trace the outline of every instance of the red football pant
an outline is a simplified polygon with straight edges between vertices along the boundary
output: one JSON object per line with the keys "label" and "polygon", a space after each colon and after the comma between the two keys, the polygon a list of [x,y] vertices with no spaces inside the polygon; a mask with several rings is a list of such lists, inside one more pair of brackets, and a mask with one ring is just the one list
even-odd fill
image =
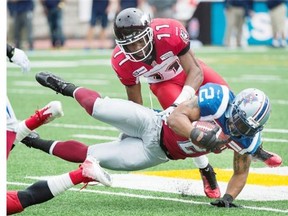
{"label": "red football pant", "polygon": [[7,215],[9,215],[21,212],[24,210],[20,202],[17,194],[19,192],[15,191],[9,191],[6,193],[7,209]]}
{"label": "red football pant", "polygon": [[[163,109],[165,109],[172,105],[173,103],[177,98],[181,92],[185,82],[187,76],[186,73],[181,73],[169,81],[151,84],[150,88],[153,93],[157,98]],[[216,72],[211,68],[206,65],[205,63],[200,60],[197,61],[200,65],[202,69],[204,76],[203,82],[202,82],[201,86],[206,84],[207,83],[214,83],[224,85],[229,87],[226,81]],[[197,95],[198,91],[196,91]]]}
{"label": "red football pant", "polygon": [[16,132],[6,130],[6,143],[7,147],[6,152],[6,159],[8,159],[9,154],[13,146],[14,141],[15,141],[16,136]]}

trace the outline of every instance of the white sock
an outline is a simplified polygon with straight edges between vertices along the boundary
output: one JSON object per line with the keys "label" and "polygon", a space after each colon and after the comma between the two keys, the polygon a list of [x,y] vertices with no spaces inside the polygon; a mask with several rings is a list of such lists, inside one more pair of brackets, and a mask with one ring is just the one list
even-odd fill
{"label": "white sock", "polygon": [[49,188],[54,197],[62,193],[70,188],[74,186],[70,177],[69,173],[68,173],[57,176],[54,176],[48,179],[47,182]]}
{"label": "white sock", "polygon": [[21,121],[18,125],[17,129],[16,138],[14,143],[18,143],[19,142],[23,139],[30,133],[33,132],[26,126],[25,121]]}
{"label": "white sock", "polygon": [[197,157],[193,158],[193,161],[196,166],[200,169],[202,169],[206,167],[207,167],[207,166],[209,162],[208,157],[205,155],[204,155]]}

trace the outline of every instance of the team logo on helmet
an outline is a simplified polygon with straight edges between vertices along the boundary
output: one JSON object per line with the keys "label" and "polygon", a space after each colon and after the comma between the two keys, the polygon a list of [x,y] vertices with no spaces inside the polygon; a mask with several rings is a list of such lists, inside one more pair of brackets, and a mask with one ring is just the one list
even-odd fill
{"label": "team logo on helmet", "polygon": [[246,106],[246,104],[250,103],[251,104],[254,102],[258,101],[258,98],[255,94],[255,92],[252,92],[248,94],[243,97],[243,105]]}

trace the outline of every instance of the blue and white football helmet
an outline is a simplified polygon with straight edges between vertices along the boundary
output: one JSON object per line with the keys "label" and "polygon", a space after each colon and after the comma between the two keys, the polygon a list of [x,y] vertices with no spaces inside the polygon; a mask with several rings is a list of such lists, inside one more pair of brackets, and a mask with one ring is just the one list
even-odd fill
{"label": "blue and white football helmet", "polygon": [[257,133],[262,130],[264,125],[270,117],[271,110],[271,106],[268,98],[265,93],[257,89],[253,88],[249,88],[242,91],[235,97],[229,109],[227,115],[228,113],[227,127],[229,131],[231,136],[235,136],[237,137],[241,136],[252,137]]}

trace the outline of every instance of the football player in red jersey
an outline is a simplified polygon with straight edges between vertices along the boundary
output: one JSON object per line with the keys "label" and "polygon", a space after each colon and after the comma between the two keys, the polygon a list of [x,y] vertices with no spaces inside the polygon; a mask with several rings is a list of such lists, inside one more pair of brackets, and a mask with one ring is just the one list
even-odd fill
{"label": "football player in red jersey", "polygon": [[[147,80],[153,93],[157,98],[168,116],[173,110],[175,105],[192,98],[201,85],[210,82],[229,86],[224,79],[202,61],[196,58],[190,46],[189,36],[185,28],[179,21],[172,19],[154,19],[151,21],[148,16],[138,9],[134,8],[127,8],[119,13],[114,22],[114,31],[117,45],[114,50],[111,59],[111,63],[121,82],[126,88],[128,99],[139,104],[143,104],[141,89],[140,76],[144,76]],[[206,156],[201,156],[192,160],[199,169],[203,181],[205,194],[211,198],[216,198],[220,196],[220,192],[217,183],[215,174]]]}
{"label": "football player in red jersey", "polygon": [[[261,133],[270,115],[270,102],[266,94],[257,89],[247,89],[241,92],[237,96],[226,86],[210,83],[200,87],[199,95],[178,105],[165,122],[154,110],[127,100],[103,97],[97,92],[87,88],[77,86],[49,72],[41,72],[36,75],[36,79],[41,85],[65,96],[72,97],[91,117],[115,127],[126,134],[125,138],[115,140],[110,142],[87,145],[75,140],[61,141],[41,139],[37,133],[32,137],[28,136],[21,142],[29,147],[33,147],[71,162],[83,162],[88,155],[94,157],[105,168],[113,170],[134,171],[152,167],[169,161],[195,157],[213,152],[218,154],[226,148],[231,148],[234,152],[233,169],[234,173],[229,182],[224,196],[210,204],[220,207],[238,207],[232,202],[244,188],[249,172],[252,155],[256,155],[269,166],[271,158],[277,159],[278,163],[273,166],[281,166],[282,158],[278,155],[267,152],[262,148]],[[202,130],[193,123],[200,120],[216,121],[217,125],[209,126],[210,130]],[[217,136],[218,125],[224,134]]]}

